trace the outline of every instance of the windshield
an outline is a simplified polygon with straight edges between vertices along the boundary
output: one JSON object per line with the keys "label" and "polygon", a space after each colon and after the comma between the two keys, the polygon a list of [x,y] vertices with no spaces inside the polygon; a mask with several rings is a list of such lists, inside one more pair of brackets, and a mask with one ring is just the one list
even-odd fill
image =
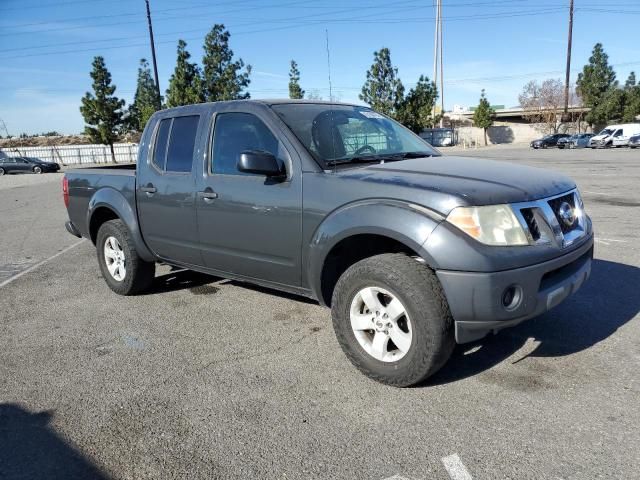
{"label": "windshield", "polygon": [[275,111],[314,158],[324,167],[337,164],[387,160],[427,156],[439,156],[438,152],[425,141],[398,123],[366,107],[335,104],[313,104],[294,103],[290,104],[278,104],[271,106]]}
{"label": "windshield", "polygon": [[612,134],[613,133],[613,129],[606,129],[606,128],[602,130],[598,135],[607,135],[607,136]]}

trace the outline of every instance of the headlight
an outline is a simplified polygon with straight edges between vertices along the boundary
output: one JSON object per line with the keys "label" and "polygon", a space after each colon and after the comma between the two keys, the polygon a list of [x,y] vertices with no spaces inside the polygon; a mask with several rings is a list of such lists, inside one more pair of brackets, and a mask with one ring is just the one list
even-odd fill
{"label": "headlight", "polygon": [[529,245],[528,240],[524,231],[509,205],[501,205],[474,207],[458,207],[452,210],[446,220],[473,238],[487,245],[500,246]]}

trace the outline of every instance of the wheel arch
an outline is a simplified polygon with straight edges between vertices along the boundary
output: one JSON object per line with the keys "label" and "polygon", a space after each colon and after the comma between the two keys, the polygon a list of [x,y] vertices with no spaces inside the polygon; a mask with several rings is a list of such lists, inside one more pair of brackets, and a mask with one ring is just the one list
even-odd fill
{"label": "wheel arch", "polygon": [[127,199],[122,193],[112,188],[109,187],[98,190],[89,201],[87,217],[87,224],[89,228],[90,239],[95,245],[98,231],[101,225],[107,221],[118,219],[122,221],[126,226],[130,233],[139,256],[146,261],[155,261],[155,257],[146,245],[141,234],[136,213]]}
{"label": "wheel arch", "polygon": [[340,275],[353,264],[365,258],[384,253],[401,253],[422,258],[429,267],[436,268],[435,261],[423,247],[426,240],[442,219],[440,215],[423,207],[393,200],[382,199],[359,202],[348,205],[330,214],[317,229],[313,236],[308,257],[308,282],[314,295],[322,304],[330,306],[334,287]]}

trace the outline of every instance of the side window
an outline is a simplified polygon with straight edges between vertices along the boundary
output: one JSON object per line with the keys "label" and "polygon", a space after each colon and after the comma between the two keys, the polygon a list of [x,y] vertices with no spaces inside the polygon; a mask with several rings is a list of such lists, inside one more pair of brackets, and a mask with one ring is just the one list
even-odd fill
{"label": "side window", "polygon": [[216,116],[214,130],[212,154],[212,173],[222,174],[251,175],[237,170],[237,164],[241,153],[245,151],[265,151],[273,154],[282,164],[279,152],[279,143],[277,139],[262,121],[254,115],[245,113],[223,113]]}
{"label": "side window", "polygon": [[193,156],[197,131],[199,116],[174,117],[171,130],[166,162],[166,171],[173,172],[189,172],[192,170]]}
{"label": "side window", "polygon": [[157,168],[161,170],[165,170],[166,153],[169,133],[171,126],[172,119],[168,118],[161,121],[157,132],[152,161]]}
{"label": "side window", "polygon": [[619,137],[623,135],[623,131],[624,130],[621,129],[617,130],[613,136],[615,137]]}
{"label": "side window", "polygon": [[198,125],[200,117],[197,115],[169,118],[161,120],[156,137],[152,161],[159,170],[170,172],[190,172],[192,168],[193,156]]}

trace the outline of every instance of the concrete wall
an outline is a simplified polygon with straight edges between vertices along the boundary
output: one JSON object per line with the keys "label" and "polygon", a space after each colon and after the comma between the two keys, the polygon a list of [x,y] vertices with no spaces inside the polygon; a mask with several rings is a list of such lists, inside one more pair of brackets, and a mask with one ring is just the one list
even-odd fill
{"label": "concrete wall", "polygon": [[[527,144],[533,140],[540,138],[548,133],[545,125],[516,122],[495,121],[493,126],[488,128],[487,135],[488,144]],[[458,144],[461,145],[473,146],[477,143],[484,146],[483,130],[472,126],[468,124],[456,128],[458,135]],[[576,132],[575,124],[561,125],[560,132],[572,134]],[[586,125],[581,125],[581,131],[588,131]]]}

